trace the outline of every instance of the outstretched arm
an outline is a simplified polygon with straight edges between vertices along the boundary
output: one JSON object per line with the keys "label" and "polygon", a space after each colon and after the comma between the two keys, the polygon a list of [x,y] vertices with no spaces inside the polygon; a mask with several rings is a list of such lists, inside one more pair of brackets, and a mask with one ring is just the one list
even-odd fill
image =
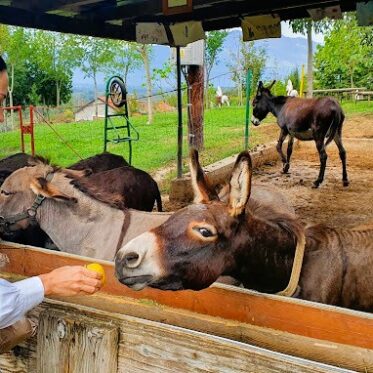
{"label": "outstretched arm", "polygon": [[89,270],[81,266],[66,266],[54,270],[48,273],[13,283],[0,279],[0,329],[1,329],[13,324],[24,316],[24,314],[42,302],[45,295],[70,296],[81,294],[92,294],[100,289],[102,285],[101,280],[101,275],[95,272]]}

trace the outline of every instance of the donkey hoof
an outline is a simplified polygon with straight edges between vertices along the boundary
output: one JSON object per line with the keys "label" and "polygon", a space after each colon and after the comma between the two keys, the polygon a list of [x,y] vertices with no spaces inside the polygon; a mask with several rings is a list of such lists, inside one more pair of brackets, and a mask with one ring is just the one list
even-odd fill
{"label": "donkey hoof", "polygon": [[286,174],[288,173],[290,167],[290,163],[289,165],[288,163],[284,165],[283,168],[283,173]]}
{"label": "donkey hoof", "polygon": [[317,189],[319,187],[320,183],[319,181],[314,181],[316,182],[313,182],[312,188],[315,189]]}
{"label": "donkey hoof", "polygon": [[345,187],[349,186],[349,181],[347,180],[343,180],[343,186]]}

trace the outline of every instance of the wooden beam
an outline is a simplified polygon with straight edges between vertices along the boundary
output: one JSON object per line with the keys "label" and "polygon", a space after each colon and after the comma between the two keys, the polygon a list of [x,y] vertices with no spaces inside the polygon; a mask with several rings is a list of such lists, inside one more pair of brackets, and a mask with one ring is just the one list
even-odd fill
{"label": "wooden beam", "polygon": [[93,23],[88,20],[85,20],[61,16],[28,11],[27,10],[12,8],[5,6],[0,6],[0,23],[8,24],[18,26],[27,27],[73,34],[87,35],[91,36],[124,40],[134,40],[133,38],[134,34],[130,32],[128,33],[125,28],[103,22],[97,22]]}
{"label": "wooden beam", "polygon": [[302,13],[306,13],[306,8],[319,7],[321,3],[325,6],[329,6],[338,4],[339,0],[326,0],[322,1],[318,0],[307,0],[301,3],[296,0],[288,0],[285,7],[283,1],[275,0],[270,3],[266,2],[252,2],[244,1],[220,3],[211,7],[194,7],[193,13],[186,13],[168,16],[152,14],[144,12],[136,18],[136,21],[141,22],[158,22],[162,23],[177,22],[181,22],[193,20],[207,21],[211,19],[228,19],[233,18],[238,20],[243,16],[248,15],[269,14],[276,13],[282,10],[299,9]]}
{"label": "wooden beam", "polygon": [[81,13],[81,18],[87,18],[93,20],[112,20],[121,19],[130,20],[140,16],[144,14],[151,16],[162,15],[162,1],[147,0],[143,0],[137,2],[119,6],[110,6],[102,7],[99,9],[90,9]]}
{"label": "wooden beam", "polygon": [[[112,295],[125,296],[136,299],[147,299],[168,306],[207,315],[269,328],[307,337],[364,348],[373,349],[373,315],[346,309],[288,298],[257,293],[243,289],[221,285],[215,285],[202,291],[183,291],[173,292],[147,288],[141,291],[136,292],[120,284],[114,276],[114,265],[110,262],[101,261],[107,274],[107,283],[102,290]],[[6,255],[9,261],[2,271],[28,276],[32,276],[47,272],[59,266],[77,264],[84,265],[93,259],[86,258],[64,253],[57,253],[41,249],[33,249],[18,245],[16,249],[10,244],[3,242],[0,245],[0,253]]]}

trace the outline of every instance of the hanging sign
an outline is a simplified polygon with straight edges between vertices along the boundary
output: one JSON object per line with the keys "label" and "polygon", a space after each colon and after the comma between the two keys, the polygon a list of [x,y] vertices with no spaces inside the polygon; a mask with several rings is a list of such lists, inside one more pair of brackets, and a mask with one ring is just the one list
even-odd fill
{"label": "hanging sign", "polygon": [[325,7],[327,8],[321,8],[307,9],[307,11],[310,15],[312,20],[314,21],[318,21],[324,18],[325,17],[327,17],[331,19],[342,19],[342,13],[341,9],[339,5],[335,5],[337,6]]}
{"label": "hanging sign", "polygon": [[143,44],[168,44],[168,39],[165,28],[163,24],[155,23],[136,23],[136,41]]}
{"label": "hanging sign", "polygon": [[184,13],[192,12],[193,8],[192,4],[192,0],[163,0],[163,13],[166,15],[170,15]]}
{"label": "hanging sign", "polygon": [[172,34],[175,46],[185,46],[190,43],[205,38],[205,34],[200,21],[191,21],[189,22],[183,22],[170,25],[170,29]]}
{"label": "hanging sign", "polygon": [[258,16],[244,17],[241,23],[241,26],[243,34],[243,41],[249,41],[268,38],[277,38],[281,37],[281,21],[279,16],[275,15],[261,15],[263,16]]}

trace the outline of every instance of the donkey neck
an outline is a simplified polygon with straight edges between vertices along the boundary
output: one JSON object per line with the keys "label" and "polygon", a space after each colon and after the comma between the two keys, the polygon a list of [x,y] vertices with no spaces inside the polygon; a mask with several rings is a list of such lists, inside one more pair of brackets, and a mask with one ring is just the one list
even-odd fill
{"label": "donkey neck", "polygon": [[159,225],[169,218],[170,213],[156,213],[144,212],[130,209],[124,211],[113,208],[85,194],[70,184],[70,180],[60,176],[54,181],[58,187],[69,195],[77,199],[77,204],[49,199],[45,200],[37,211],[37,219],[41,227],[61,250],[66,252],[100,259],[113,260],[119,243],[122,245],[138,235]]}
{"label": "donkey neck", "polygon": [[276,221],[264,220],[253,215],[249,215],[242,225],[237,234],[238,244],[235,253],[236,268],[231,275],[241,281],[245,287],[265,292],[272,293],[282,290],[287,286],[290,276],[295,252],[296,242],[294,235],[291,232],[293,223],[295,229],[299,229],[298,223],[293,219],[289,218],[279,219]]}
{"label": "donkey neck", "polygon": [[54,242],[62,251],[94,258],[108,260],[113,260],[115,255],[117,246],[125,216],[122,211],[110,207],[100,203],[91,205],[87,204],[79,198],[76,205],[69,203],[52,200],[47,199],[39,209],[37,215],[37,219],[41,227],[51,238]]}
{"label": "donkey neck", "polygon": [[275,117],[279,117],[278,116],[283,107],[287,101],[289,97],[285,96],[272,96],[270,97],[269,98],[269,103],[270,111]]}

